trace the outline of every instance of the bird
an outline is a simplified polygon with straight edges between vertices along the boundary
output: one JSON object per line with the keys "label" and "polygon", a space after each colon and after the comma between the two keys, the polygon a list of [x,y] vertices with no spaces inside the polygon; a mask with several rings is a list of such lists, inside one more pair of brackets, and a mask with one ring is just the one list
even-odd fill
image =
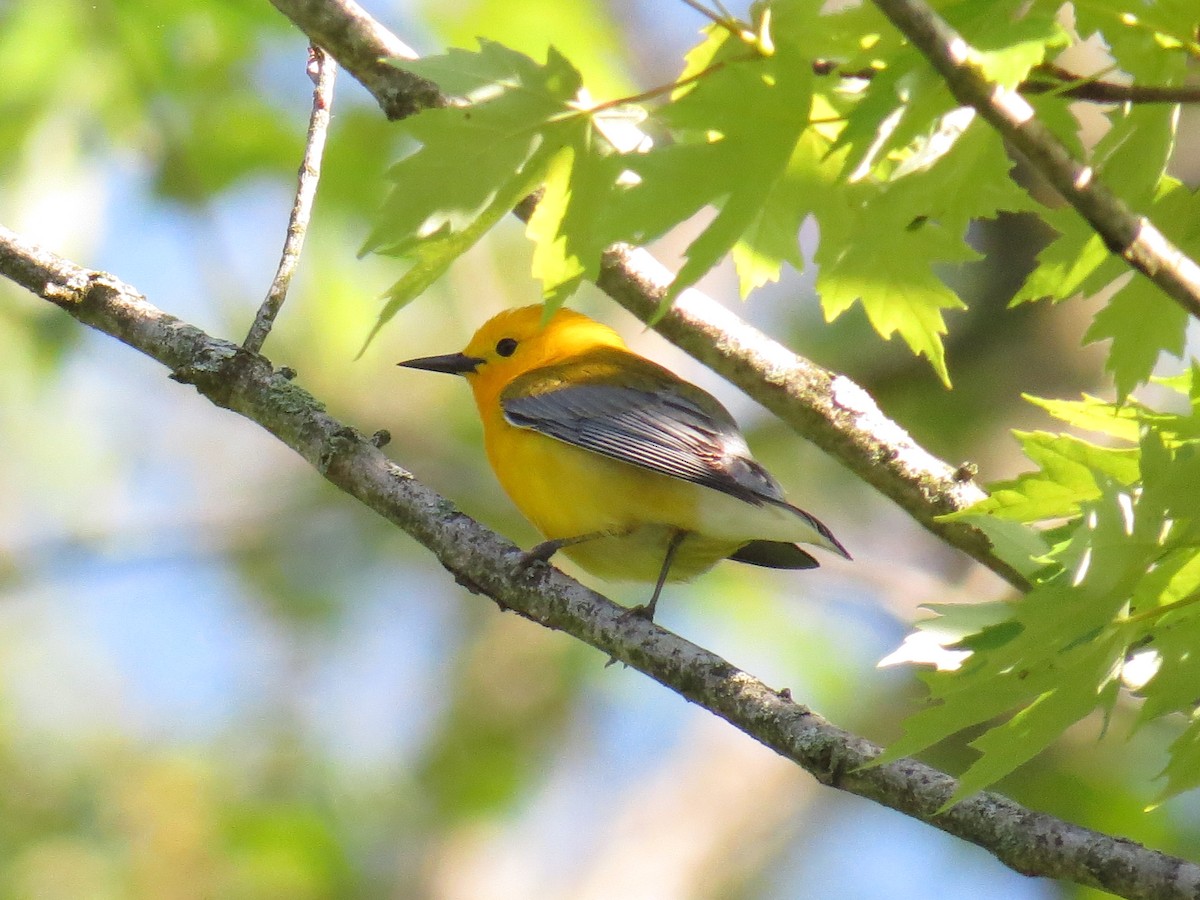
{"label": "bird", "polygon": [[807,569],[819,566],[818,559],[796,545],[804,542],[850,560],[850,554],[821,520],[788,502],[777,480],[755,460],[733,417],[716,398],[656,363],[631,351],[613,328],[563,306],[548,315],[541,304],[504,310],[481,325],[462,352],[405,360],[401,367],[464,376],[472,391],[482,424],[486,456],[505,493],[546,539],[522,555],[522,566],[547,561],[559,550],[590,573],[604,579],[655,583],[649,602],[631,610],[651,621],[665,583],[691,580],[725,559],[771,568]]}

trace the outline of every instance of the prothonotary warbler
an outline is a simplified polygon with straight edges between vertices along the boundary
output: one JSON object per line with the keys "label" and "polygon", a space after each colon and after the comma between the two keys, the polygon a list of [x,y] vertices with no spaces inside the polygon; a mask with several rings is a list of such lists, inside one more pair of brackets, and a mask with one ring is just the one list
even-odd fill
{"label": "prothonotary warbler", "polygon": [[541,305],[504,311],[482,325],[461,353],[407,360],[400,366],[466,376],[482,419],[486,451],[494,472],[512,501],[547,539],[526,554],[527,561],[547,560],[560,549],[586,570],[605,579],[655,581],[652,599],[638,612],[651,619],[664,582],[690,580],[726,558],[761,566],[802,569],[818,566],[818,561],[795,544],[813,544],[849,559],[849,554],[823,523],[787,501],[779,484],[753,457],[732,416],[713,396],[631,351],[611,328],[562,307],[544,323]]}

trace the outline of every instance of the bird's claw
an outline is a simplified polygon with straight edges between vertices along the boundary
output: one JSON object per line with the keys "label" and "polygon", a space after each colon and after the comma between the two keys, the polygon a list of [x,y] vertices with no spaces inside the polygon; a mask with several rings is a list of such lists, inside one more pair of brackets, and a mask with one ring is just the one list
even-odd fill
{"label": "bird's claw", "polygon": [[523,573],[537,563],[548,563],[550,559],[558,549],[557,542],[551,541],[546,541],[536,545],[529,550],[521,553],[516,564],[517,573]]}
{"label": "bird's claw", "polygon": [[649,622],[653,621],[654,610],[653,605],[644,604],[640,604],[636,606],[627,608],[623,614],[623,618],[639,618]]}

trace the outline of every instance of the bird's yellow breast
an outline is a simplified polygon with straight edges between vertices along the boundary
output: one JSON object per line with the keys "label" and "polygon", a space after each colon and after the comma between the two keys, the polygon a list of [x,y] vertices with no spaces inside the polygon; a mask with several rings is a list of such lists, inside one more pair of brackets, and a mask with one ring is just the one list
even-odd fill
{"label": "bird's yellow breast", "polygon": [[[563,552],[591,573],[607,579],[653,581],[659,573],[671,535],[677,529],[700,532],[706,488],[630,465],[529,430],[512,426],[500,416],[485,416],[485,444],[489,460],[503,488],[525,517],[547,538],[572,538],[604,531],[608,536],[564,548]],[[736,551],[743,541],[702,538],[697,533],[683,543],[672,566],[670,581],[689,580]]]}

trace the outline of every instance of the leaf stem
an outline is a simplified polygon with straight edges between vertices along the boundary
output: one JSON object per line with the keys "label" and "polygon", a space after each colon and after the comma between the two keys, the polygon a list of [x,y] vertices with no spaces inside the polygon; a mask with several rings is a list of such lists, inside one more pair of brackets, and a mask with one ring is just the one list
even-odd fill
{"label": "leaf stem", "polygon": [[1151,620],[1200,602],[1200,591],[1196,591],[1181,599],[1165,605],[1159,606],[1123,618],[1123,624],[1135,624]]}
{"label": "leaf stem", "polygon": [[751,61],[760,57],[756,54],[752,56],[734,58],[717,62],[685,78],[655,87],[635,95],[618,98],[595,105],[584,110],[589,115],[626,105],[653,99],[664,94],[693,83],[722,69],[731,62],[746,61]]}

